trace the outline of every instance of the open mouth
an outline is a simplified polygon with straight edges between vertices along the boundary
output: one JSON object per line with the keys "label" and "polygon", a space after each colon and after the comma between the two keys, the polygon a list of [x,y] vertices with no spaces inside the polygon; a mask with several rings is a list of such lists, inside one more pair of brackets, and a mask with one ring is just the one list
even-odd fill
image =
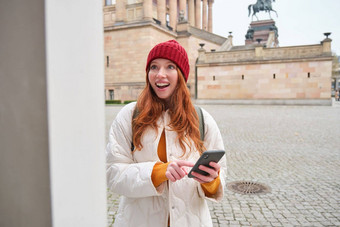
{"label": "open mouth", "polygon": [[156,86],[161,89],[165,88],[171,85],[169,84],[171,83],[156,83]]}

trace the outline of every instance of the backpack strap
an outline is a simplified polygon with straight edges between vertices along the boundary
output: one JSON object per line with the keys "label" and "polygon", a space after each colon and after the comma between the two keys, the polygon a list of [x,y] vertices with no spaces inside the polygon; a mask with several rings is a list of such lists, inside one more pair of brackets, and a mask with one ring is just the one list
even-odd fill
{"label": "backpack strap", "polygon": [[[135,119],[137,118],[139,114],[139,110],[137,108],[137,104],[136,107],[134,109],[132,119],[132,125],[134,120]],[[132,139],[131,146],[131,152],[133,152],[135,148],[134,143],[133,145],[133,141]]]}
{"label": "backpack strap", "polygon": [[200,107],[195,105],[196,106],[194,106],[197,113],[198,114],[199,124],[200,137],[201,141],[204,141],[205,130],[204,123],[204,119],[203,115],[202,110]]}
{"label": "backpack strap", "polygon": [[[203,115],[202,110],[200,107],[195,105],[195,107],[194,105],[197,115],[198,115],[199,123],[200,138],[203,142],[204,140],[205,130],[204,123],[204,119]],[[133,124],[133,120],[137,118],[139,114],[137,107],[136,107],[133,112],[132,121]],[[131,145],[131,150],[132,152],[135,148],[135,147],[132,140]]]}

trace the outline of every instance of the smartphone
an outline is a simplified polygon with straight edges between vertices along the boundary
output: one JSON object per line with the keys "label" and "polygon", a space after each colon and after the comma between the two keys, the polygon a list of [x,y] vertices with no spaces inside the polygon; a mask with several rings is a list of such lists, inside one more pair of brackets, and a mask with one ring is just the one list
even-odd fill
{"label": "smartphone", "polygon": [[210,167],[209,164],[212,161],[217,163],[223,156],[225,153],[225,151],[223,150],[211,150],[209,151],[205,151],[200,157],[191,170],[188,175],[189,178],[193,178],[195,177],[191,174],[193,170],[195,172],[196,172],[205,176],[209,175],[208,174],[207,172],[203,171],[198,168],[200,165],[204,165],[205,166]]}

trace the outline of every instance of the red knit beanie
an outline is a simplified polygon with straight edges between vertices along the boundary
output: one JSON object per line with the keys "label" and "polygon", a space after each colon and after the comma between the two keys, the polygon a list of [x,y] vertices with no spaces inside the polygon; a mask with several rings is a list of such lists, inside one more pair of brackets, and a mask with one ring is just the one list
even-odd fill
{"label": "red knit beanie", "polygon": [[188,56],[185,50],[177,41],[174,40],[170,40],[165,42],[157,44],[150,52],[147,59],[146,69],[147,71],[152,60],[159,58],[162,58],[170,60],[174,62],[180,69],[184,76],[186,82],[187,82],[189,74],[189,63]]}

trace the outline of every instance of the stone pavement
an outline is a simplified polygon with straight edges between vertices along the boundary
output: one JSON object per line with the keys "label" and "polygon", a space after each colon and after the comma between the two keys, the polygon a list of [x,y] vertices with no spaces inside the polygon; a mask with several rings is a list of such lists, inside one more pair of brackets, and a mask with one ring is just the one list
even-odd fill
{"label": "stone pavement", "polygon": [[[214,117],[219,126],[224,140],[227,157],[228,171],[228,182],[244,180],[263,183],[271,187],[271,192],[266,194],[242,195],[226,189],[224,200],[220,203],[209,203],[214,226],[340,226],[340,105],[334,106],[262,106],[204,105],[203,107]],[[108,202],[109,226],[111,226],[118,206],[119,197],[114,194],[108,193]],[[122,106],[106,106],[106,134],[113,119]]]}

